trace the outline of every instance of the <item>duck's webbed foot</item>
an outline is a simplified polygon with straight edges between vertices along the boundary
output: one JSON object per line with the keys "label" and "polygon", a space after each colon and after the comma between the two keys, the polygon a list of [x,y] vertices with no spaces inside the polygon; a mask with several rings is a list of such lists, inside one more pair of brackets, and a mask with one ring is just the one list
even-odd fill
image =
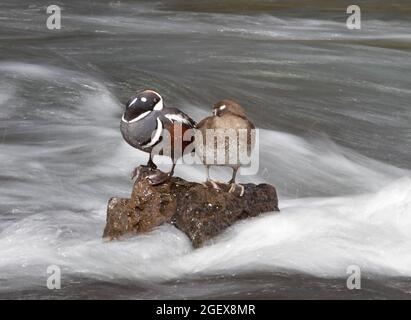
{"label": "duck's webbed foot", "polygon": [[147,169],[151,171],[157,170],[157,166],[150,158],[147,164],[145,165],[140,165],[134,168],[131,174],[131,179],[133,179],[136,177],[138,178],[140,175],[142,171]]}
{"label": "duck's webbed foot", "polygon": [[138,178],[139,177],[141,173],[142,167],[145,167],[143,166],[137,166],[139,167],[135,167],[132,172],[131,174],[131,178],[132,180],[136,177]]}
{"label": "duck's webbed foot", "polygon": [[219,185],[220,182],[217,182],[213,180],[209,179],[206,180],[208,181],[201,183],[201,184],[206,187],[208,188],[211,187],[217,191],[222,191],[221,187]]}
{"label": "duck's webbed foot", "polygon": [[245,187],[243,185],[234,183],[231,183],[230,186],[229,193],[233,193],[239,195],[241,197],[243,196],[245,191]]}
{"label": "duck's webbed foot", "polygon": [[171,178],[172,174],[170,173],[166,173],[160,170],[154,170],[153,173],[147,176],[146,177],[150,184],[156,186],[154,185],[159,185],[166,182]]}

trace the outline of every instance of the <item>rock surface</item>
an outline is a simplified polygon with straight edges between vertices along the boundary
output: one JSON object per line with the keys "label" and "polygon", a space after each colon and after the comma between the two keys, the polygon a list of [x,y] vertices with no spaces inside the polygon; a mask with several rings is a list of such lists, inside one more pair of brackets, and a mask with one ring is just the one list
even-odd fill
{"label": "rock surface", "polygon": [[146,177],[153,172],[141,167],[140,174],[134,184],[132,192],[131,199],[119,198],[111,198],[108,203],[107,214],[107,222],[104,232],[103,237],[111,240],[116,239],[124,235],[138,234],[147,232],[164,223],[171,223],[186,234],[191,240],[195,248],[200,247],[210,242],[212,238],[218,235],[228,227],[240,220],[256,216],[264,212],[279,211],[276,189],[272,186],[267,184],[244,184],[245,190],[243,197],[236,193],[228,193],[229,185],[219,184],[220,191],[208,186],[193,182],[189,182],[177,177],[173,177],[167,182],[157,186],[151,186]]}

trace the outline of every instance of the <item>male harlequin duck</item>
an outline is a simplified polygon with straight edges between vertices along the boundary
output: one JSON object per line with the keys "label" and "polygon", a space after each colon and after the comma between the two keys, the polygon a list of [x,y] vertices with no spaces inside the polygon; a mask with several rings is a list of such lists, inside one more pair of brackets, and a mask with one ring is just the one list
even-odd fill
{"label": "male harlequin duck", "polygon": [[[122,117],[120,127],[122,135],[126,142],[135,148],[149,153],[149,159],[147,165],[154,173],[148,177],[149,182],[154,185],[160,184],[166,181],[173,175],[176,160],[173,150],[171,150],[171,155],[173,162],[172,169],[168,174],[156,169],[158,168],[153,162],[151,150],[161,142],[163,130],[167,130],[170,134],[172,143],[170,148],[174,149],[174,133],[178,132],[183,135],[186,130],[195,128],[196,124],[194,120],[181,111],[175,108],[165,108],[162,97],[156,92],[152,90],[144,90],[131,97],[127,103],[125,111]],[[184,141],[181,138],[183,151],[190,141]],[[138,168],[135,168],[132,175],[133,179],[138,173]]]}
{"label": "male harlequin duck", "polygon": [[[236,102],[229,100],[221,100],[213,106],[213,115],[204,119],[197,125],[197,129],[202,133],[203,139],[203,148],[196,146],[196,151],[205,165],[207,173],[207,180],[214,188],[219,189],[218,185],[210,179],[209,172],[210,165],[219,165],[232,167],[233,171],[232,177],[229,183],[231,186],[228,192],[233,192],[238,188],[240,188],[240,196],[244,195],[244,186],[235,183],[237,171],[241,165],[241,164],[237,155],[236,161],[230,161],[229,155],[230,153],[229,148],[230,144],[228,139],[224,138],[223,146],[226,156],[223,163],[217,163],[218,131],[216,131],[217,138],[214,144],[210,144],[206,145],[206,133],[208,129],[234,129],[237,136],[237,152],[239,152],[240,135],[239,130],[242,129],[246,129],[246,135],[247,153],[250,154],[254,145],[253,137],[251,131],[256,128],[251,121],[247,119],[244,109]],[[208,151],[214,153],[214,164],[207,164],[206,159]]]}

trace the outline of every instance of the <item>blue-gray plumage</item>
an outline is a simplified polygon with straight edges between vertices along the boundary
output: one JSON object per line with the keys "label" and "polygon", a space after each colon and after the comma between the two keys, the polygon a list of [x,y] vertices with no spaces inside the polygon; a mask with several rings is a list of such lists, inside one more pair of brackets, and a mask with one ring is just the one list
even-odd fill
{"label": "blue-gray plumage", "polygon": [[[125,141],[133,147],[146,152],[150,154],[147,166],[151,169],[156,171],[149,179],[152,184],[158,184],[167,180],[173,173],[176,159],[172,156],[173,164],[171,171],[167,174],[158,170],[152,159],[152,150],[157,144],[161,142],[163,130],[168,130],[172,137],[174,133],[174,127],[177,125],[181,126],[182,135],[188,129],[193,129],[196,125],[195,121],[181,111],[175,108],[165,108],[162,97],[156,92],[152,90],[144,90],[129,99],[126,105],[126,109],[121,119],[120,130]],[[133,172],[133,177],[138,174],[137,167]],[[185,144],[182,148],[184,151]],[[174,151],[170,154],[174,155]]]}

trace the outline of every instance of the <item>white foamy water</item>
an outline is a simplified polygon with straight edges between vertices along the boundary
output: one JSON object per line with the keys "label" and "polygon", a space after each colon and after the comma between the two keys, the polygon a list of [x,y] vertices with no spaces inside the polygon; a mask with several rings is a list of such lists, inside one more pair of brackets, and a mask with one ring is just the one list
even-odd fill
{"label": "white foamy water", "polygon": [[[171,226],[163,226],[149,234],[111,243],[102,242],[101,236],[105,221],[105,208],[108,198],[115,195],[128,195],[132,182],[127,178],[130,170],[137,162],[144,162],[145,156],[124,143],[120,137],[115,116],[120,109],[118,102],[105,86],[95,80],[64,70],[16,63],[0,64],[0,69],[21,81],[37,81],[49,83],[58,78],[71,88],[79,88],[79,99],[63,97],[61,102],[70,104],[73,116],[55,112],[58,102],[53,100],[53,105],[35,111],[38,116],[35,125],[25,120],[17,120],[22,113],[33,111],[21,109],[10,116],[15,126],[9,126],[2,145],[3,178],[6,174],[8,182],[1,185],[2,220],[0,238],[0,267],[3,279],[14,279],[4,288],[9,289],[16,279],[39,281],[48,265],[55,264],[61,266],[65,273],[100,279],[126,278],[130,279],[162,281],[199,274],[236,273],[243,271],[272,271],[291,270],[323,277],[344,277],[347,265],[356,264],[365,272],[387,275],[411,276],[411,237],[408,231],[411,223],[411,178],[408,172],[365,157],[323,139],[309,141],[290,134],[269,130],[260,130],[261,165],[260,177],[241,177],[243,181],[271,182],[279,186],[281,214],[267,213],[260,217],[239,223],[227,231],[209,247],[193,250],[186,236]],[[318,198],[293,198],[293,193],[287,194],[287,187],[292,190],[296,186],[319,193],[346,195]],[[203,168],[180,165],[176,173],[200,181],[204,176]],[[17,88],[10,88],[6,95],[12,96]],[[10,97],[2,102],[3,111]],[[14,142],[18,135],[21,141]]]}

